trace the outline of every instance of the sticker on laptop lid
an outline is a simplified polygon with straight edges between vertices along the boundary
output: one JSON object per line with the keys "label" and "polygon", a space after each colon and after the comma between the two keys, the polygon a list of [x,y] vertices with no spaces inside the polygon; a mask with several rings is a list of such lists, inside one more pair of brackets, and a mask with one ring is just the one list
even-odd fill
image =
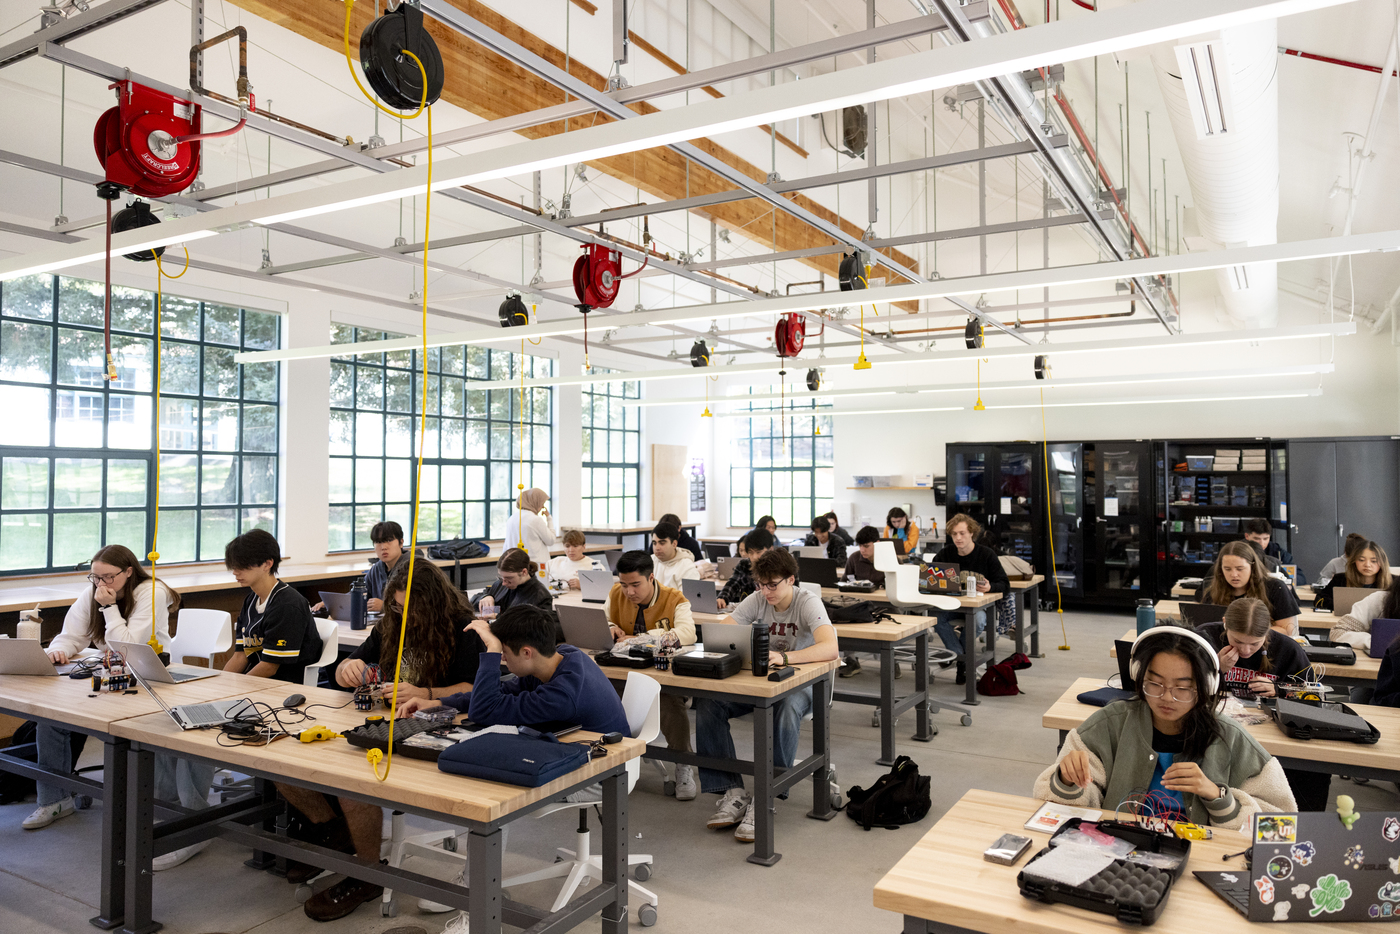
{"label": "sticker on laptop lid", "polygon": [[1270,859],[1266,865],[1266,873],[1270,879],[1279,882],[1286,880],[1291,876],[1293,869],[1293,863],[1287,856],[1277,855]]}
{"label": "sticker on laptop lid", "polygon": [[1255,834],[1255,843],[1291,843],[1296,840],[1297,818],[1292,815],[1278,816],[1277,815],[1256,815]]}
{"label": "sticker on laptop lid", "polygon": [[1319,878],[1309,895],[1313,905],[1309,915],[1314,918],[1323,913],[1335,913],[1343,910],[1346,902],[1352,895],[1352,888],[1347,880],[1338,878],[1335,874],[1329,874]]}
{"label": "sticker on laptop lid", "polygon": [[1384,819],[1381,835],[1385,841],[1393,843],[1400,839],[1400,820],[1393,816],[1389,816]]}
{"label": "sticker on laptop lid", "polygon": [[1295,862],[1300,866],[1306,866],[1311,863],[1316,854],[1316,847],[1309,841],[1304,841],[1294,845],[1290,850],[1290,855]]}
{"label": "sticker on laptop lid", "polygon": [[1253,883],[1258,891],[1260,900],[1262,904],[1267,905],[1273,903],[1275,896],[1275,887],[1272,881],[1266,878],[1262,878],[1255,879]]}

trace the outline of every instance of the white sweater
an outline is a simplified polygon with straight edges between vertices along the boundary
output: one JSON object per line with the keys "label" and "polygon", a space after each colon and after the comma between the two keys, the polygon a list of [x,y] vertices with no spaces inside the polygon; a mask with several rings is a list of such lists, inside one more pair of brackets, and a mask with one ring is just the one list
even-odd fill
{"label": "white sweater", "polygon": [[663,586],[678,590],[682,587],[679,582],[683,579],[700,579],[700,574],[692,555],[688,550],[678,547],[676,556],[670,562],[662,562],[654,553],[652,557],[656,582]]}
{"label": "white sweater", "polygon": [[522,540],[537,574],[543,576],[547,571],[550,558],[550,548],[555,542],[555,534],[546,520],[539,515],[528,510],[518,509],[507,520],[504,532],[503,550],[519,547]]}
{"label": "white sweater", "polygon": [[578,572],[582,570],[594,570],[599,569],[598,562],[593,558],[586,556],[577,562],[572,561],[566,554],[554,557],[550,562],[548,569],[548,579],[557,581],[566,582],[578,579]]}
{"label": "white sweater", "polygon": [[1329,640],[1336,642],[1343,642],[1363,652],[1368,652],[1370,648],[1372,621],[1383,614],[1388,590],[1378,590],[1353,604],[1350,611],[1339,619],[1329,633]]}
{"label": "white sweater", "polygon": [[[150,641],[151,631],[153,581],[146,580],[135,588],[133,609],[129,618],[122,618],[119,603],[101,610],[105,625],[105,634],[99,635],[91,611],[93,604],[93,589],[91,585],[70,607],[65,616],[63,631],[50,642],[49,651],[61,651],[71,657],[92,645],[103,651],[108,650],[108,641],[143,643]],[[169,619],[170,594],[163,582],[160,586],[160,598],[155,610],[156,637],[164,650],[170,646]]]}

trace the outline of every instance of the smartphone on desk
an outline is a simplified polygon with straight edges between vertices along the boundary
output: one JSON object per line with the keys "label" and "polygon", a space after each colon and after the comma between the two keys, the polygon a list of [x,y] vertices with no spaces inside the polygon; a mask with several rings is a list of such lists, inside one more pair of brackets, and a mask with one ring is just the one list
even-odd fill
{"label": "smartphone on desk", "polygon": [[1031,843],[1031,838],[1015,834],[1007,833],[998,838],[984,853],[984,860],[1009,866],[1015,864],[1024,853]]}

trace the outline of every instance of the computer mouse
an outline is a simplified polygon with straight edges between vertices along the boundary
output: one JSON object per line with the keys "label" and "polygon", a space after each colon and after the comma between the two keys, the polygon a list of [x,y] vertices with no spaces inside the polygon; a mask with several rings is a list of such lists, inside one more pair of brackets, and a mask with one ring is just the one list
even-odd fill
{"label": "computer mouse", "polygon": [[298,707],[305,702],[305,696],[299,693],[295,693],[288,696],[283,702],[283,706],[293,708]]}

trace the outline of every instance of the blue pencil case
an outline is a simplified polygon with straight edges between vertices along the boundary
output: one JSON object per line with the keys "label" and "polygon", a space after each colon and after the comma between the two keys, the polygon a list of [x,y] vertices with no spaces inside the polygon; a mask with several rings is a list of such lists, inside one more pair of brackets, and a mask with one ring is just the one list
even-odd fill
{"label": "blue pencil case", "polygon": [[586,764],[589,758],[588,746],[574,743],[562,743],[547,733],[538,737],[493,733],[464,740],[442,751],[437,760],[440,770],[469,777],[529,787],[539,787]]}

